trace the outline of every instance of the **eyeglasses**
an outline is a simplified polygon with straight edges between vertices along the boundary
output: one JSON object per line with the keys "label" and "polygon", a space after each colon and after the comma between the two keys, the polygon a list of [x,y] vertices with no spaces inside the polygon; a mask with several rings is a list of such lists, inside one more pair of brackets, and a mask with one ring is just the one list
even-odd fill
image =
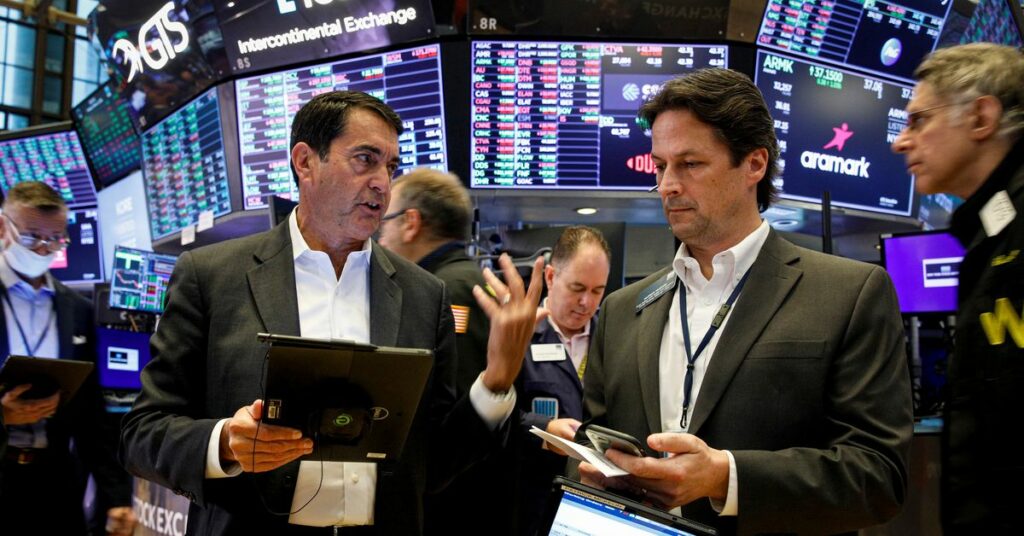
{"label": "eyeglasses", "polygon": [[64,249],[68,246],[69,238],[66,232],[46,238],[40,237],[32,233],[21,233],[18,229],[17,224],[8,216],[4,213],[3,217],[10,223],[19,243],[23,246],[31,250],[37,249],[44,246],[50,252],[56,252]]}
{"label": "eyeglasses", "polygon": [[942,104],[922,109],[908,114],[906,130],[910,132],[917,132],[925,124],[928,119],[934,115],[933,113],[928,113],[939,109],[966,104],[972,101],[963,101],[959,102],[955,102]]}
{"label": "eyeglasses", "polygon": [[381,217],[381,222],[388,221],[404,215],[410,209],[406,208],[395,212],[394,213],[385,215]]}

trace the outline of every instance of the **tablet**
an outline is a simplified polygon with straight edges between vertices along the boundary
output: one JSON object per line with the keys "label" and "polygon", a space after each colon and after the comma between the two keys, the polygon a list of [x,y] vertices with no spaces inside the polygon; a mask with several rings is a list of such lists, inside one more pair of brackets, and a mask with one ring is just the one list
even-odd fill
{"label": "tablet", "polygon": [[561,477],[556,477],[547,505],[545,519],[538,534],[553,536],[564,536],[585,534],[589,536],[651,535],[668,536],[714,536],[718,533],[713,528],[636,502],[626,498]]}
{"label": "tablet", "polygon": [[261,333],[256,337],[269,345],[266,367],[263,423],[297,428],[314,441],[314,450],[304,460],[377,462],[397,459],[400,455],[423,394],[433,362],[433,352],[421,349],[382,347],[343,340],[314,339]]}
{"label": "tablet", "polygon": [[0,369],[0,394],[5,393],[16,386],[24,384],[33,384],[30,389],[21,394],[21,398],[30,399],[45,398],[59,391],[61,405],[70,401],[95,366],[91,362],[52,358],[41,358],[11,355],[6,358]]}

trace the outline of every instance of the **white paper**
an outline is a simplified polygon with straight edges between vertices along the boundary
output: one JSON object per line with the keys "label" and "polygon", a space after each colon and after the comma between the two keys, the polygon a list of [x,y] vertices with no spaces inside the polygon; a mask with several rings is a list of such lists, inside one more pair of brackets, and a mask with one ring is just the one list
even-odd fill
{"label": "white paper", "polygon": [[1016,211],[1006,191],[997,192],[984,206],[979,213],[986,234],[990,237],[998,234],[1016,218]]}
{"label": "white paper", "polygon": [[208,229],[212,228],[214,223],[214,214],[212,210],[207,210],[200,213],[199,215],[197,227],[197,232],[201,232]]}
{"label": "white paper", "polygon": [[548,433],[534,426],[529,431],[558,448],[574,459],[587,462],[597,468],[601,473],[607,477],[623,476],[629,474],[617,466],[609,460],[602,454],[590,448]]}
{"label": "white paper", "polygon": [[196,230],[195,225],[190,225],[182,229],[181,234],[181,245],[188,245],[195,242],[196,234]]}
{"label": "white paper", "polygon": [[566,359],[566,354],[564,349],[564,345],[557,343],[552,344],[531,344],[531,352],[532,360],[535,362],[562,361]]}

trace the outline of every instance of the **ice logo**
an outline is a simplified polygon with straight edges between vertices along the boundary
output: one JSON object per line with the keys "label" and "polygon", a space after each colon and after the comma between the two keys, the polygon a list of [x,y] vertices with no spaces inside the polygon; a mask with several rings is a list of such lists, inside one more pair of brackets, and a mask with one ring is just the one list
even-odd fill
{"label": "ice logo", "polygon": [[890,67],[894,65],[900,58],[902,51],[902,43],[896,38],[891,38],[885,42],[882,48],[880,57],[881,61],[885,66]]}
{"label": "ice logo", "polygon": [[640,88],[634,83],[628,83],[623,86],[622,91],[622,95],[625,100],[631,102],[635,101],[639,97],[640,93]]}

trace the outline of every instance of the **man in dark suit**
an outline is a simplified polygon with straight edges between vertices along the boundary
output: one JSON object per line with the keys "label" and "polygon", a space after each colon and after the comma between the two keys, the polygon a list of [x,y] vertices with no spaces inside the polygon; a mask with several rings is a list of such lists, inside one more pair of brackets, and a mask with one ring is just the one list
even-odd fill
{"label": "man in dark suit", "polygon": [[609,480],[587,463],[579,466],[585,482],[627,490],[668,509],[681,506],[683,515],[718,527],[722,533],[839,533],[885,522],[900,510],[907,486],[907,455],[912,432],[912,404],[902,325],[892,285],[882,268],[798,248],[778,236],[758,215],[771,203],[778,151],[772,120],[757,88],[742,73],[712,68],[667,82],[660,93],[641,108],[640,117],[651,127],[658,188],[672,233],[682,242],[672,266],[610,295],[602,309],[585,376],[585,414],[590,421],[633,435],[649,446],[647,458],[610,451],[609,459],[632,474]]}
{"label": "man in dark suit", "polygon": [[537,530],[545,509],[554,477],[565,473],[566,459],[563,453],[529,432],[533,426],[572,441],[582,419],[583,379],[588,360],[587,354],[591,336],[595,327],[594,317],[604,295],[610,269],[611,250],[599,230],[585,226],[570,226],[564,230],[553,247],[549,264],[545,268],[545,281],[548,291],[517,383],[519,417],[523,440],[519,450],[519,488],[520,534],[532,536]]}
{"label": "man in dark suit", "polygon": [[[382,217],[379,242],[384,247],[423,268],[445,283],[450,298],[455,325],[457,355],[456,388],[459,395],[468,391],[486,364],[489,323],[472,294],[473,286],[484,286],[480,267],[466,255],[466,246],[473,210],[469,194],[455,175],[430,168],[417,168],[392,182],[392,200],[388,214]],[[512,486],[493,486],[494,481],[513,477],[514,466],[506,450],[502,450],[460,475],[443,491],[425,497],[424,535],[450,534],[466,527],[487,527],[494,535],[511,534],[515,523],[514,490]],[[489,489],[489,493],[481,493],[481,489]]]}
{"label": "man in dark suit", "polygon": [[[152,340],[152,359],[142,373],[143,391],[122,425],[122,456],[129,470],[191,499],[188,531],[192,534],[325,534],[336,532],[363,534],[418,534],[421,529],[423,492],[440,486],[502,441],[515,400],[512,385],[528,342],[540,292],[539,275],[527,291],[507,257],[502,259],[508,287],[487,270],[485,279],[497,295],[497,302],[478,287],[473,292],[491,321],[487,366],[467,394],[456,401],[454,386],[455,335],[450,304],[443,282],[370,240],[389,204],[391,179],[398,165],[399,116],[383,102],[363,93],[339,91],[317,95],[296,114],[292,127],[291,161],[302,198],[289,220],[268,232],[188,252],[179,257],[171,282],[165,314]],[[435,363],[400,460],[375,464],[299,460],[312,449],[312,441],[294,429],[259,424],[265,347],[254,339],[258,332],[348,339],[382,345],[433,349]]]}
{"label": "man in dark suit", "polygon": [[[103,404],[95,374],[91,374],[72,400],[60,407],[59,392],[41,397],[30,397],[31,384],[15,386],[2,395],[3,430],[8,436],[0,474],[0,517],[5,531],[15,534],[37,533],[85,534],[87,529],[82,506],[86,481],[80,476],[83,469],[93,474],[97,485],[96,503],[107,510],[103,522],[113,534],[131,534],[134,519],[130,506],[130,480],[116,461],[110,435],[104,433]],[[59,194],[43,182],[21,182],[9,190],[4,200],[0,229],[4,249],[0,261],[0,357],[8,354],[96,362],[93,315],[90,302],[49,275],[48,268],[57,253],[67,245],[67,207]]]}
{"label": "man in dark suit", "polygon": [[966,200],[954,213],[950,230],[967,250],[959,269],[958,307],[954,351],[950,360],[942,442],[942,523],[945,536],[982,534],[1003,535],[1024,533],[1024,521],[1019,512],[1024,493],[1015,478],[1024,473],[1024,462],[1018,453],[1023,435],[1015,420],[1024,406],[1024,330],[1020,318],[1024,286],[1024,216],[1024,88],[1024,55],[1014,48],[984,42],[939,49],[924,60],[914,73],[919,82],[907,107],[907,126],[893,144],[893,150],[906,155],[908,170],[916,175],[916,188],[921,194],[951,193]]}

